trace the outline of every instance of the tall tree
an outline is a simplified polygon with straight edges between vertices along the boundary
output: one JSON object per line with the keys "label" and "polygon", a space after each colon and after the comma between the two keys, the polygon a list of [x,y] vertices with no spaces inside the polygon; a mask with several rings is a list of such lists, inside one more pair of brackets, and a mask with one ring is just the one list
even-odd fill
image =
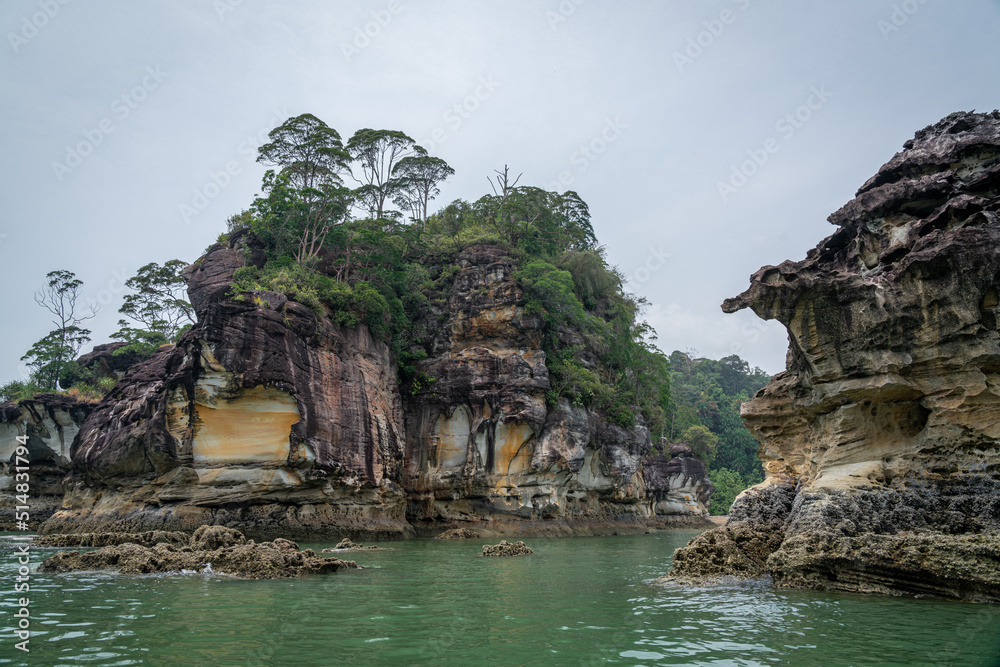
{"label": "tall tree", "polygon": [[349,173],[350,156],[344,148],[340,134],[310,113],[288,119],[268,135],[271,141],[258,149],[258,163],[281,168],[278,172],[267,171],[263,188],[268,196],[257,201],[255,207],[260,215],[257,227],[275,237],[292,236],[296,241],[293,252],[297,261],[306,262],[317,257],[333,227],[345,221],[351,202],[350,191],[343,186],[342,174]]}
{"label": "tall tree", "polygon": [[95,316],[97,311],[92,308],[89,314],[78,314],[77,307],[83,284],[71,271],[59,270],[47,273],[48,284],[34,294],[35,301],[54,316],[52,323],[56,328],[34,344],[22,358],[32,368],[35,379],[42,388],[49,390],[57,389],[61,378],[68,372],[82,346],[90,340],[90,331],[79,326],[82,322]]}
{"label": "tall tree", "polygon": [[398,163],[405,158],[421,154],[426,155],[426,151],[418,146],[413,139],[401,131],[391,130],[375,130],[366,128],[357,131],[347,143],[347,148],[353,160],[359,163],[362,172],[361,179],[354,178],[361,185],[355,192],[359,200],[373,218],[380,220],[386,216],[386,203],[391,201],[403,185],[400,179],[394,172]]}
{"label": "tall tree", "polygon": [[174,259],[166,262],[161,266],[154,262],[141,267],[136,275],[126,281],[125,285],[136,292],[126,296],[119,312],[145,327],[139,328],[130,326],[127,320],[119,320],[120,330],[111,337],[129,342],[128,351],[150,351],[160,343],[174,342],[187,327],[195,323],[194,311],[190,303],[185,299],[187,284],[181,273],[187,263]]}
{"label": "tall tree", "polygon": [[438,185],[454,174],[454,170],[442,159],[427,155],[424,149],[417,147],[415,155],[402,158],[393,169],[393,173],[398,182],[398,188],[394,201],[401,208],[411,210],[411,217],[425,227],[428,216],[428,203],[441,192]]}

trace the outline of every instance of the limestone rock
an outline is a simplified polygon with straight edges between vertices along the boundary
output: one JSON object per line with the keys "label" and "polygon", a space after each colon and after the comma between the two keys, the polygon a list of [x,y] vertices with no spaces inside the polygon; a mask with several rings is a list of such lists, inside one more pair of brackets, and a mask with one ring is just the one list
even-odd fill
{"label": "limestone rock", "polygon": [[237,531],[220,526],[205,526],[199,528],[187,544],[180,546],[164,541],[149,547],[133,542],[126,542],[83,553],[78,551],[60,552],[46,559],[39,567],[39,571],[51,573],[99,570],[115,570],[122,574],[144,574],[168,572],[209,572],[250,579],[292,578],[358,568],[355,562],[317,556],[310,548],[300,552],[295,542],[279,538],[273,541],[256,544]]}
{"label": "limestone rock", "polygon": [[[727,526],[701,536],[676,556],[676,575],[700,574],[721,551],[703,548],[712,540],[743,547],[755,532],[770,531],[764,547],[752,550],[758,572],[760,558],[778,586],[899,594],[930,594],[973,600],[1000,601],[1000,286],[1000,112],[988,114],[956,113],[921,131],[829,220],[839,228],[801,261],[761,268],[747,291],[722,305],[727,313],[749,307],[762,318],[779,320],[789,331],[788,368],[742,407],[743,418],[758,440],[767,480],[738,497]],[[776,485],[794,489],[794,495],[770,491]]]}
{"label": "limestone rock", "polygon": [[482,550],[477,556],[490,557],[503,557],[529,555],[533,553],[533,550],[526,546],[523,541],[518,541],[512,543],[502,539],[497,545],[483,545]]}

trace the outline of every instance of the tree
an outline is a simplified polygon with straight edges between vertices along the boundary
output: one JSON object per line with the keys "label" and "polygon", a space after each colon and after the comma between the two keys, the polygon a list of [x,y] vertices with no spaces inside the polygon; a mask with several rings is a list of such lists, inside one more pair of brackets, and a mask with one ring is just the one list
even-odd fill
{"label": "tree", "polygon": [[713,486],[711,501],[711,515],[723,515],[727,514],[734,500],[748,485],[738,472],[723,468],[709,471],[709,478]]}
{"label": "tree", "polygon": [[690,446],[695,457],[701,460],[707,466],[711,464],[714,458],[718,441],[718,437],[709,430],[706,426],[700,425],[688,427],[681,436],[681,440]]}
{"label": "tree", "polygon": [[186,299],[187,282],[180,273],[187,263],[176,259],[166,262],[161,266],[154,262],[141,267],[136,275],[126,281],[125,285],[136,292],[126,296],[119,311],[145,328],[132,327],[126,319],[119,320],[119,330],[111,338],[126,341],[128,345],[115,351],[117,355],[135,351],[150,352],[161,344],[176,341],[185,330],[195,323],[194,309]]}
{"label": "tree", "polygon": [[324,184],[341,184],[341,175],[349,170],[350,155],[344,150],[340,134],[321,120],[311,114],[305,114],[290,118],[269,133],[270,142],[258,148],[258,162],[267,166],[279,167],[288,178],[290,185],[299,190],[317,189]]}
{"label": "tree", "polygon": [[413,139],[401,131],[391,130],[375,130],[366,128],[357,131],[347,143],[347,149],[352,159],[360,164],[362,177],[356,180],[361,186],[354,191],[356,196],[372,218],[380,221],[385,215],[385,204],[394,198],[403,186],[401,178],[395,172],[398,163],[407,157],[422,155],[426,155],[426,151],[418,146]]}
{"label": "tree", "polygon": [[345,221],[351,202],[350,191],[344,187],[341,175],[349,172],[350,156],[344,148],[339,133],[309,113],[288,119],[268,135],[271,141],[258,149],[258,161],[264,165],[280,167],[280,171],[269,170],[264,177],[263,189],[268,196],[256,199],[254,207],[259,216],[253,229],[282,242],[275,245],[292,253],[298,262],[314,260],[321,251],[332,228]]}
{"label": "tree", "polygon": [[70,371],[77,355],[84,344],[90,340],[90,331],[79,326],[82,322],[95,316],[97,311],[93,307],[88,315],[78,315],[76,310],[83,283],[70,271],[58,270],[47,273],[48,285],[37,291],[34,296],[36,302],[54,316],[52,322],[56,328],[34,344],[22,358],[33,370],[33,378],[45,391],[58,389],[60,380]]}
{"label": "tree", "polygon": [[428,202],[441,193],[437,185],[454,174],[454,170],[442,159],[430,156],[421,148],[417,147],[417,154],[402,158],[393,169],[393,174],[399,184],[394,200],[398,207],[411,210],[411,217],[425,228],[428,215]]}

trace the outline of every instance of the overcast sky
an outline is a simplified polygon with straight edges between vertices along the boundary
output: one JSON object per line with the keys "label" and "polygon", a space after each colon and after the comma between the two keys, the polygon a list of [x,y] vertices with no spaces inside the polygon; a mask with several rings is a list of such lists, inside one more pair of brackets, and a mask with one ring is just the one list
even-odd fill
{"label": "overcast sky", "polygon": [[0,181],[0,266],[5,300],[0,338],[0,381],[22,377],[21,355],[53,326],[31,297],[52,269],[69,269],[84,281],[84,298],[104,308],[89,324],[97,344],[115,330],[125,280],[148,261],[193,260],[225,229],[225,218],[250,204],[265,170],[254,162],[255,150],[269,130],[289,116],[312,112],[347,138],[360,127],[401,129],[457,170],[434,204],[482,196],[493,169],[509,164],[526,185],[575,190],[590,204],[595,229],[610,261],[631,277],[629,288],[652,303],[645,316],[656,328],[663,351],[690,350],[715,359],[735,352],[771,373],[782,370],[787,342],[783,327],[745,312],[724,316],[719,303],[747,288],[749,275],[763,265],[799,258],[834,230],[825,220],[917,131],[953,111],[1000,108],[1000,0],[683,1],[557,0],[343,2],[242,0],[127,1],[5,0],[0,4],[3,172]]}

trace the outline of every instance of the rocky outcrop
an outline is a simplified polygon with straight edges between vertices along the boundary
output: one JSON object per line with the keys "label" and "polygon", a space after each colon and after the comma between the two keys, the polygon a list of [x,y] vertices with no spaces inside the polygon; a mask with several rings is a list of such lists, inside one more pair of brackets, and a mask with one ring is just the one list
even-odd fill
{"label": "rocky outcrop", "polygon": [[117,380],[123,376],[127,370],[139,363],[146,357],[142,354],[137,352],[125,352],[116,354],[120,349],[127,346],[127,342],[112,342],[95,346],[92,351],[79,357],[76,361],[77,365],[93,374]]}
{"label": "rocky outcrop", "polygon": [[[523,294],[514,276],[517,264],[501,247],[477,245],[462,252],[440,300],[432,303],[421,323],[427,357],[416,365],[421,381],[404,394],[398,381],[396,361],[385,341],[374,339],[364,325],[347,330],[282,294],[266,290],[230,295],[234,271],[256,256],[248,238],[237,236],[228,244],[215,246],[185,272],[198,323],[178,341],[132,367],[86,419],[72,448],[73,466],[62,508],[43,526],[43,533],[191,531],[203,524],[227,525],[259,540],[279,536],[320,539],[343,537],[382,539],[435,534],[451,528],[470,528],[485,536],[518,531],[559,534],[639,530],[666,511],[703,515],[696,502],[661,503],[658,515],[647,500],[641,462],[650,450],[650,434],[640,419],[626,429],[564,399],[554,406],[545,403],[550,383],[541,344],[541,319],[525,312]],[[666,482],[676,497],[695,471],[682,462],[679,481]]]}
{"label": "rocky outcrop", "polygon": [[[71,466],[71,446],[81,426],[94,405],[62,395],[46,393],[15,403],[11,402],[0,404],[0,530],[14,530],[17,526],[15,519],[15,506],[26,504],[17,501],[18,484],[28,483],[28,526],[34,530],[60,508],[64,493],[63,480]],[[16,458],[16,450],[21,444],[19,437],[26,440],[28,465]],[[27,481],[17,477],[17,467],[27,468]]]}
{"label": "rocky outcrop", "polygon": [[707,519],[709,514],[710,500],[713,488],[704,464],[694,457],[690,447],[682,443],[675,443],[669,446],[669,455],[660,454],[646,458],[643,465],[647,494],[652,505],[653,511],[658,517],[667,518],[683,517],[687,518],[700,517]]}
{"label": "rocky outcrop", "polygon": [[767,480],[738,497],[726,527],[704,534],[675,556],[677,577],[768,572],[779,586],[897,594],[929,594],[973,600],[1000,601],[1000,280],[1000,113],[985,114],[957,113],[921,131],[829,220],[839,228],[801,261],[761,268],[746,292],[722,305],[728,313],[749,307],[761,318],[779,320],[789,331],[788,368],[742,407],[743,418],[758,440]]}
{"label": "rocky outcrop", "polygon": [[457,528],[445,531],[435,536],[435,540],[450,540],[473,539],[478,539],[481,535],[476,531],[465,528]]}
{"label": "rocky outcrop", "polygon": [[502,540],[497,545],[483,545],[482,550],[477,556],[484,557],[506,557],[527,555],[534,554],[533,550],[522,541],[512,542]]}
{"label": "rocky outcrop", "polygon": [[151,547],[143,546],[136,542],[127,542],[87,552],[60,552],[47,558],[39,567],[39,572],[56,573],[80,571],[113,570],[123,574],[180,573],[208,573],[228,575],[244,579],[261,579],[294,578],[358,568],[355,562],[317,556],[311,549],[300,551],[296,543],[282,538],[258,544],[247,540],[242,533],[222,526],[202,526],[191,535],[187,544],[180,546],[167,542],[160,542]]}
{"label": "rocky outcrop", "polygon": [[305,537],[345,533],[381,537],[404,537],[413,533],[405,518],[405,497],[398,483],[402,462],[402,407],[396,386],[395,363],[385,344],[372,339],[365,327],[345,331],[280,294],[262,292],[243,295],[242,300],[225,297],[234,271],[242,262],[240,251],[218,245],[188,270],[190,296],[200,323],[174,346],[135,366],[90,414],[73,446],[74,475],[62,508],[43,527],[44,532],[132,532],[150,530],[192,530],[205,523],[235,527],[261,539],[278,535]]}
{"label": "rocky outcrop", "polygon": [[404,486],[410,491],[410,518],[422,532],[439,532],[442,526],[484,525],[486,531],[502,529],[503,524],[532,522],[533,529],[558,533],[618,522],[638,523],[650,517],[640,465],[650,446],[649,432],[639,420],[631,430],[609,423],[590,411],[561,400],[554,409],[545,404],[549,381],[541,344],[541,319],[524,311],[524,296],[514,277],[516,264],[500,247],[478,245],[462,253],[447,303],[427,315],[429,358],[417,367],[433,381],[409,397],[406,406],[406,461]]}

